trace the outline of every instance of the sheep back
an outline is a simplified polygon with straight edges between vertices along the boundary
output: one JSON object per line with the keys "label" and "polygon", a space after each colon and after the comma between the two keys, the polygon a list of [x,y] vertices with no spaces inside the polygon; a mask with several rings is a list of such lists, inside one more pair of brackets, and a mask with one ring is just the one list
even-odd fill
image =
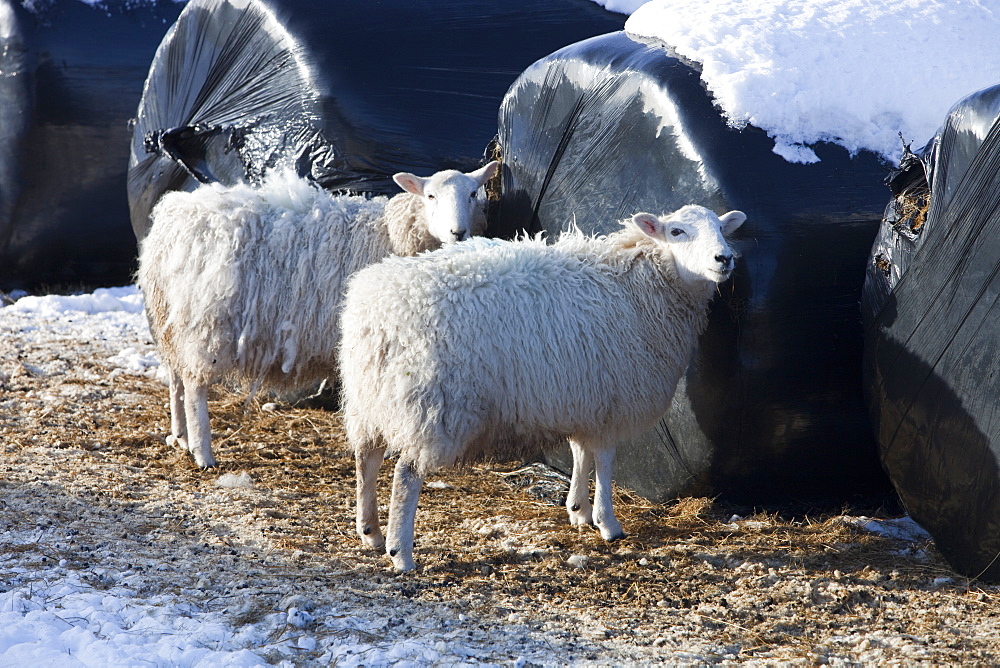
{"label": "sheep back", "polygon": [[605,239],[567,232],[552,246],[538,239],[509,242],[478,238],[411,259],[390,258],[352,277],[344,304],[341,362],[345,424],[350,442],[357,448],[387,446],[390,452],[406,453],[422,472],[487,455],[498,458],[516,457],[569,437],[613,442],[640,434],[665,412],[704,325],[711,288],[704,286],[689,287],[677,278],[671,255],[632,227]]}
{"label": "sheep back", "polygon": [[169,367],[203,383],[234,375],[280,390],[318,381],[335,369],[335,344],[339,339],[339,302],[349,274],[389,253],[389,241],[380,220],[387,199],[332,195],[296,178],[274,178],[257,190],[243,184],[234,187],[206,186],[191,192],[172,192],[163,196],[151,214],[152,226],[140,249],[138,281],[145,294],[151,327]]}

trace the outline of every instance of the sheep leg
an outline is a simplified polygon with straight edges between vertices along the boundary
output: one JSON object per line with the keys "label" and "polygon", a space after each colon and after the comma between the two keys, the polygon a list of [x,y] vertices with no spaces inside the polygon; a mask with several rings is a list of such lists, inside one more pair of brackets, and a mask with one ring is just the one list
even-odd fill
{"label": "sheep leg", "polygon": [[211,434],[207,400],[208,386],[185,379],[184,384],[184,405],[187,427],[188,448],[200,468],[207,468],[215,465],[216,461],[212,452],[211,443]]}
{"label": "sheep leg", "polygon": [[172,371],[168,370],[169,382],[171,429],[171,433],[167,438],[167,443],[188,450],[185,412],[184,405],[184,393],[183,384],[177,374]]}
{"label": "sheep leg", "polygon": [[366,450],[357,449],[355,453],[356,469],[356,530],[363,543],[369,547],[380,548],[384,546],[385,540],[379,526],[376,490],[378,472],[384,456],[385,447]]}
{"label": "sheep leg", "polygon": [[582,444],[574,440],[569,440],[573,458],[572,477],[566,503],[569,519],[571,525],[588,525],[593,523],[592,508],[589,498],[589,477],[593,459],[591,452],[584,448]]}
{"label": "sheep leg", "polygon": [[608,541],[624,538],[624,532],[622,526],[615,516],[612,505],[612,481],[616,452],[615,447],[597,449],[593,454],[595,466],[595,485],[594,520],[603,538]]}
{"label": "sheep leg", "polygon": [[423,477],[419,475],[413,462],[400,456],[395,468],[392,493],[391,495],[387,531],[387,552],[398,572],[403,572],[415,569],[415,563],[412,557],[414,538],[414,526],[417,503],[423,482]]}

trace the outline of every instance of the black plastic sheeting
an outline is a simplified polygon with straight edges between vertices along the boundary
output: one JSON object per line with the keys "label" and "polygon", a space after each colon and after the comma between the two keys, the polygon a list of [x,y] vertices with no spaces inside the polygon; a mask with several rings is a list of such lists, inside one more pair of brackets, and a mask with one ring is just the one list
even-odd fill
{"label": "black plastic sheeting", "polygon": [[336,0],[191,0],[161,44],[152,63],[133,133],[127,187],[135,236],[142,238],[149,226],[148,213],[163,191],[191,189],[200,182],[256,182],[266,171],[287,166],[331,189],[390,194],[398,191],[390,179],[397,170],[427,174],[445,168],[468,169],[479,165],[496,131],[496,111],[511,82],[536,59],[579,39],[621,28],[626,17],[606,11],[589,0],[520,0],[513,4],[488,0]]}
{"label": "black plastic sheeting", "polygon": [[122,284],[130,279],[135,253],[125,186],[130,133],[128,124],[142,95],[143,82],[157,45],[183,6],[170,1],[107,0],[97,7],[75,0],[36,0],[29,11],[13,0],[0,0],[0,291],[54,286]]}
{"label": "black plastic sheeting", "polygon": [[[890,488],[880,467],[861,389],[863,338],[859,305],[866,262],[885,205],[887,167],[871,154],[850,155],[839,146],[819,145],[819,164],[790,164],[772,152],[773,143],[759,128],[730,129],[692,67],[668,55],[662,47],[636,42],[620,31],[569,46],[531,66],[513,85],[501,107],[499,136],[505,167],[497,233],[509,234],[520,228],[557,234],[574,223],[585,231],[606,232],[617,228],[616,221],[638,211],[667,212],[695,202],[719,211],[742,209],[749,217],[732,242],[739,255],[735,275],[714,302],[707,331],[668,416],[653,431],[619,449],[616,479],[651,499],[664,499],[680,494],[714,494],[753,503],[839,499],[887,492]],[[550,453],[548,461],[565,466],[567,453]]]}
{"label": "black plastic sheeting", "polygon": [[891,182],[893,196],[872,251],[865,284],[863,307],[865,323],[865,385],[883,464],[910,515],[930,532],[946,560],[963,575],[1000,581],[1000,416],[996,413],[1000,395],[1000,121],[1000,86],[981,91],[955,104],[934,140],[905,160]]}

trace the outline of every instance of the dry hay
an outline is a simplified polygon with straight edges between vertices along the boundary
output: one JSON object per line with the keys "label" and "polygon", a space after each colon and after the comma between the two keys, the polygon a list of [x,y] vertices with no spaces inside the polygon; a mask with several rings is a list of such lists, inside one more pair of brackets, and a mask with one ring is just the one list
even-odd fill
{"label": "dry hay", "polygon": [[500,165],[491,178],[485,185],[486,194],[489,202],[494,203],[499,202],[502,196],[503,170],[503,149],[496,137],[491,143],[486,152],[489,159],[498,161]]}
{"label": "dry hay", "polygon": [[892,264],[888,257],[882,253],[877,253],[874,259],[874,263],[877,269],[878,269],[886,276],[890,275]]}
{"label": "dry hay", "polygon": [[[416,573],[395,576],[385,555],[361,548],[353,527],[354,468],[337,412],[307,406],[267,405],[215,388],[210,404],[219,468],[201,472],[187,454],[165,444],[167,389],[153,380],[123,374],[111,380],[71,380],[49,390],[60,399],[31,404],[29,394],[41,392],[46,380],[28,363],[0,378],[0,398],[23,397],[24,411],[0,419],[0,430],[8,478],[0,487],[8,493],[53,479],[77,494],[76,504],[104,502],[112,513],[126,510],[142,516],[122,537],[162,537],[171,532],[197,540],[220,568],[250,554],[281,560],[281,568],[259,565],[263,577],[351,583],[357,592],[384,590],[401,599],[450,603],[495,623],[522,622],[597,646],[618,642],[651,649],[710,641],[731,647],[739,659],[786,660],[823,663],[829,655],[940,662],[998,661],[1000,640],[992,629],[1000,619],[998,588],[964,580],[951,572],[930,545],[915,547],[862,531],[842,519],[842,514],[898,515],[898,508],[840,507],[791,512],[739,508],[704,497],[654,504],[620,487],[615,490],[615,505],[628,537],[608,544],[592,529],[569,526],[563,505],[568,480],[535,463],[486,464],[442,471],[428,479],[417,515]],[[218,490],[219,475],[247,472],[254,490]],[[91,460],[122,474],[116,479],[103,479],[87,471]],[[48,558],[69,558],[82,569],[89,565],[84,554],[49,550]],[[384,513],[392,466],[384,465],[379,479]],[[177,501],[176,508],[152,498],[152,491],[166,486]],[[72,451],[72,472],[57,460],[58,450]],[[73,504],[54,512],[54,521],[69,521]],[[224,499],[224,506],[211,507],[208,499]],[[250,606],[241,615],[264,614]],[[8,513],[8,525],[23,521]],[[36,545],[33,559],[45,556]]]}
{"label": "dry hay", "polygon": [[901,226],[907,229],[914,234],[919,233],[926,221],[927,214],[930,204],[930,193],[927,181],[922,181],[908,188],[896,196],[893,201],[893,208],[896,221],[894,225],[897,228]]}

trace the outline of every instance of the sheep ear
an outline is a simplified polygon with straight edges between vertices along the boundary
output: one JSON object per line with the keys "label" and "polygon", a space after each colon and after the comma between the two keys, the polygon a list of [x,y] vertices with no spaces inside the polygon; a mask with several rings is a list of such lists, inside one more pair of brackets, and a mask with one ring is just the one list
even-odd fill
{"label": "sheep ear", "polygon": [[747,217],[746,214],[738,210],[733,210],[720,217],[720,219],[722,226],[721,230],[724,236],[728,235],[740,227],[745,221]]}
{"label": "sheep ear", "polygon": [[489,179],[493,177],[500,165],[499,161],[493,160],[477,170],[466,174],[475,180],[479,186],[484,185]]}
{"label": "sheep ear", "polygon": [[423,195],[424,188],[428,179],[423,178],[407,172],[401,172],[394,175],[393,179],[404,191],[418,195]]}
{"label": "sheep ear", "polygon": [[653,238],[663,238],[662,228],[662,224],[658,217],[650,213],[637,213],[631,219],[643,233]]}

